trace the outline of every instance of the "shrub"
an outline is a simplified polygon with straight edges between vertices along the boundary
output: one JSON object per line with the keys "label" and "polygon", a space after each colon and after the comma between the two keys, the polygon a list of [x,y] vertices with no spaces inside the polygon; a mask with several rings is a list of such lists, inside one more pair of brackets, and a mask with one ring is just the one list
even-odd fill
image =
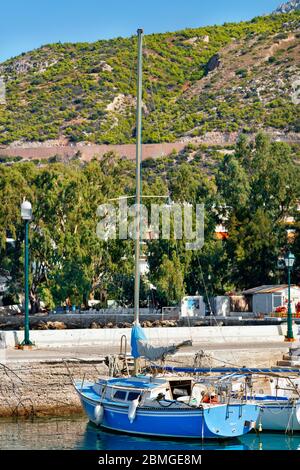
{"label": "shrub", "polygon": [[243,68],[242,69],[238,69],[236,72],[236,75],[241,77],[242,78],[246,78],[248,74],[248,70]]}

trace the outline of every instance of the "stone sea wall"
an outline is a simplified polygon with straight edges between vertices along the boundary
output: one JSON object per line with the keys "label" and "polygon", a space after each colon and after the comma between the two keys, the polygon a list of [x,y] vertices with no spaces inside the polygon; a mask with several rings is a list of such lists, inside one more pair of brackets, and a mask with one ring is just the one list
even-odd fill
{"label": "stone sea wall", "polygon": [[[0,417],[21,416],[66,416],[83,413],[80,402],[71,380],[70,372],[74,379],[92,381],[108,373],[108,368],[103,363],[90,361],[82,362],[68,362],[68,368],[64,362],[46,362],[23,362],[0,364]],[[287,348],[267,350],[267,345],[265,350],[237,350],[233,351],[225,350],[209,352],[207,357],[202,359],[201,366],[206,367],[218,367],[228,365],[256,367],[269,367],[276,365],[276,361],[281,359]],[[167,364],[176,366],[185,365],[193,366],[194,362],[194,356],[180,356],[171,357]]]}

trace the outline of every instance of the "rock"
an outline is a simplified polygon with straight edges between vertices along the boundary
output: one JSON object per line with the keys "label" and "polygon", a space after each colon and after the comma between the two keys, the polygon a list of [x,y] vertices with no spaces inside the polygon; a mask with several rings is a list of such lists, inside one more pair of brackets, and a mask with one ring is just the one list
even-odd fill
{"label": "rock", "polygon": [[48,327],[46,323],[44,322],[39,322],[37,326],[37,330],[48,330]]}
{"label": "rock", "polygon": [[103,71],[112,72],[113,70],[113,68],[108,64],[104,61],[100,61],[98,66],[93,67],[90,71],[90,73],[99,73]]}
{"label": "rock", "polygon": [[197,36],[190,38],[184,41],[185,44],[195,45],[199,39],[199,37]]}
{"label": "rock", "polygon": [[158,326],[164,327],[168,327],[168,328],[172,327],[176,327],[177,326],[177,322],[174,320],[162,320],[161,322],[160,320],[160,325]]}
{"label": "rock", "polygon": [[67,329],[67,327],[63,322],[55,321],[53,322],[47,322],[46,324],[48,328],[48,329],[53,330],[60,330]]}
{"label": "rock", "polygon": [[90,326],[90,329],[97,329],[101,328],[96,322],[92,322]]}
{"label": "rock", "polygon": [[300,10],[300,0],[291,0],[291,1],[281,4],[275,11],[274,13],[289,13],[295,11]]}
{"label": "rock", "polygon": [[0,315],[5,316],[17,315],[21,314],[22,310],[20,305],[11,305],[9,306],[1,306],[0,309]]}
{"label": "rock", "polygon": [[205,324],[206,323],[202,321],[199,321],[195,322],[194,326],[197,327],[204,326]]}

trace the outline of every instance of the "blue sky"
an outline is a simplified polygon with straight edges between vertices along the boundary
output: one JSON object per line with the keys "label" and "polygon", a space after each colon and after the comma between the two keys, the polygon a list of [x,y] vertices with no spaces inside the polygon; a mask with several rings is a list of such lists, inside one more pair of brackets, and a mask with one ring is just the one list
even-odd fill
{"label": "blue sky", "polygon": [[49,43],[61,41],[66,42],[92,41],[120,36],[130,36],[135,33],[137,27],[143,27],[146,33],[173,31],[187,27],[196,27],[204,25],[220,24],[224,22],[250,19],[255,16],[273,11],[279,4],[281,0],[154,0],[9,0],[1,3],[0,12],[0,62],[8,58]]}

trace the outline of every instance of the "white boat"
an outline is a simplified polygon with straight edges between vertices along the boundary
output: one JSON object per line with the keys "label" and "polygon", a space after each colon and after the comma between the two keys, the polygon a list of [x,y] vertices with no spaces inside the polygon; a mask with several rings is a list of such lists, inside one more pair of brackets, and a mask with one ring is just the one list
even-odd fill
{"label": "white boat", "polygon": [[261,410],[259,420],[263,429],[270,431],[282,431],[287,433],[300,432],[300,392],[299,394],[300,379],[298,378],[276,377],[269,378],[270,395],[257,393],[254,396],[255,401],[259,404]]}
{"label": "white boat", "polygon": [[282,431],[287,433],[300,432],[300,400],[281,396],[255,395],[255,400],[261,409],[258,421],[259,425],[261,425],[262,430],[273,431]]}
{"label": "white boat", "polygon": [[246,398],[253,398],[260,408],[260,413],[258,421],[258,429],[265,431],[279,431],[289,433],[300,432],[300,379],[295,376],[277,376],[275,372],[270,371],[268,375],[255,375],[249,376],[247,391],[243,387],[240,376],[236,376],[235,384],[233,387],[233,396],[238,396],[246,392]]}

